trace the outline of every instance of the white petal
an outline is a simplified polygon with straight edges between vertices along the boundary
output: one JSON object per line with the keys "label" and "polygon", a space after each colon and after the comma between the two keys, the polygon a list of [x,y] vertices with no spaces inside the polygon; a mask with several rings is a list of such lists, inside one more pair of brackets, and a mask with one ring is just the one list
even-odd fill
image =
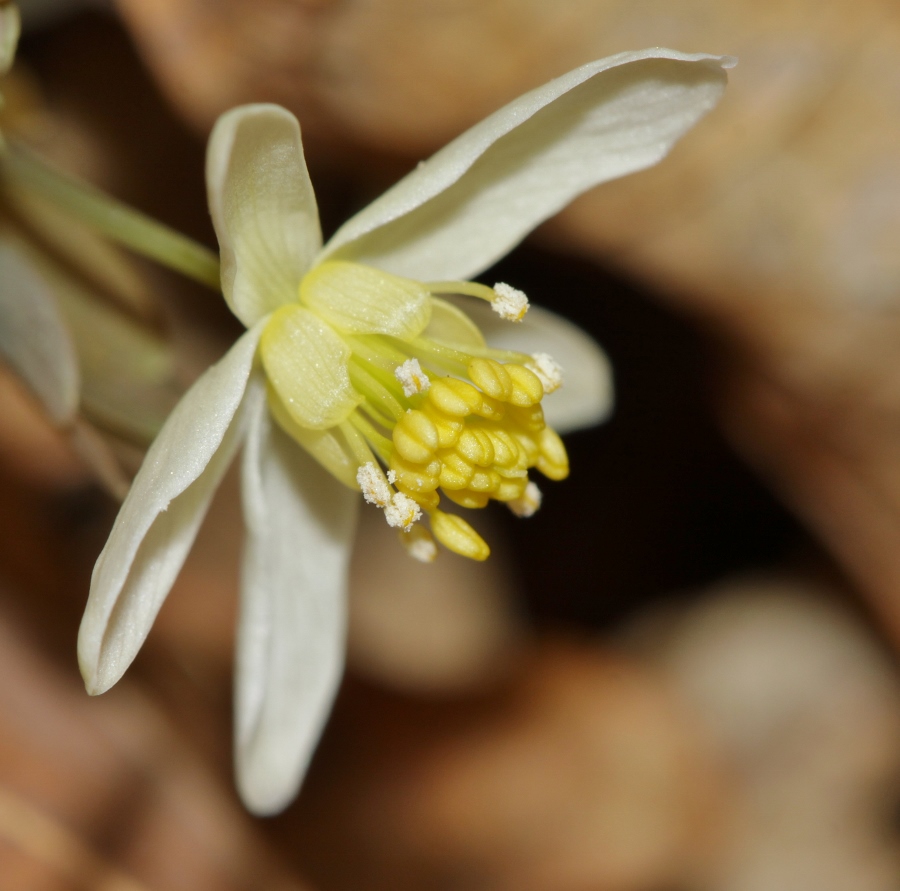
{"label": "white petal", "polygon": [[299,126],[294,115],[279,106],[262,104],[238,107],[221,116],[212,131],[207,152],[206,175],[210,208],[221,251],[222,285],[225,298],[235,315],[248,327],[279,305],[297,300],[299,283],[322,243],[315,197],[305,163]]}
{"label": "white petal", "polygon": [[103,693],[122,676],[142,644],[192,544],[209,502],[243,435],[244,419],[252,404],[265,401],[262,380],[250,377],[261,328],[260,324],[246,333],[218,363],[210,368],[181,399],[151,447],[114,524],[110,537],[95,565],[89,597],[79,634],[78,647],[79,662],[89,693]]}
{"label": "white petal", "polygon": [[679,137],[716,104],[725,87],[725,71],[734,60],[655,49],[618,55],[585,65],[517,99],[456,139],[345,224],[327,244],[322,255],[368,263],[397,274],[420,280],[468,279],[494,263],[544,220],[556,213],[576,196],[602,182],[651,166],[663,157]]}
{"label": "white petal", "polygon": [[546,421],[559,432],[564,433],[596,425],[609,417],[614,401],[612,370],[608,359],[598,344],[578,326],[551,311],[532,305],[522,321],[517,323],[506,322],[498,317],[487,304],[472,299],[464,303],[464,310],[479,326],[490,346],[533,354],[542,352],[550,355],[562,366],[563,386],[542,400]]}
{"label": "white petal", "polygon": [[284,808],[296,794],[329,712],[342,673],[345,641],[347,570],[359,496],[334,479],[279,429],[263,407],[258,419],[251,420],[243,462],[243,491],[247,538],[244,559],[236,673],[236,762],[238,786],[246,807],[258,814],[272,814]]}
{"label": "white petal", "polygon": [[37,270],[24,252],[11,242],[4,239],[0,244],[0,359],[5,360],[33,391],[55,422],[62,423],[71,419],[78,405],[79,373],[74,348],[50,286]]}

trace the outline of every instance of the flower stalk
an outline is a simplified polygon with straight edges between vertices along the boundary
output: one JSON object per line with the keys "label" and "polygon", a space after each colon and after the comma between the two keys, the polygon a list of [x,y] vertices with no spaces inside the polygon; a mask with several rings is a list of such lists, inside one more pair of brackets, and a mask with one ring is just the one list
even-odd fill
{"label": "flower stalk", "polygon": [[13,186],[28,189],[51,201],[57,208],[116,242],[138,253],[215,290],[220,290],[219,260],[215,253],[182,234],[52,166],[26,147],[9,139],[5,151],[0,154],[0,175]]}

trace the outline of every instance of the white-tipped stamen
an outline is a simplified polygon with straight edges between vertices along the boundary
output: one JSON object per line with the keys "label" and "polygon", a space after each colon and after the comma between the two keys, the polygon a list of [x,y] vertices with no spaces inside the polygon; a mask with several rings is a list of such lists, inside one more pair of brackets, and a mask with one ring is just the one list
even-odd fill
{"label": "white-tipped stamen", "polygon": [[395,368],[394,375],[401,385],[405,396],[409,397],[426,392],[430,386],[430,381],[416,358],[410,358]]}
{"label": "white-tipped stamen", "polygon": [[507,502],[508,507],[517,517],[526,518],[532,516],[540,507],[542,500],[542,494],[537,485],[533,482],[529,482],[526,487],[521,497]]}
{"label": "white-tipped stamen", "polygon": [[547,353],[539,352],[532,354],[532,361],[526,363],[526,367],[534,373],[540,380],[546,395],[560,388],[563,382],[562,367]]}
{"label": "white-tipped stamen", "polygon": [[400,540],[410,557],[422,563],[432,563],[437,556],[437,546],[431,534],[422,525],[416,525],[409,530],[400,533]]}
{"label": "white-tipped stamen", "polygon": [[358,467],[356,480],[367,503],[373,504],[383,509],[391,504],[392,493],[388,481],[382,471],[372,461]]}
{"label": "white-tipped stamen", "polygon": [[516,321],[521,321],[529,308],[529,302],[525,293],[505,283],[499,282],[494,285],[493,290],[497,297],[492,301],[492,309],[505,320]]}
{"label": "white-tipped stamen", "polygon": [[402,529],[407,532],[411,530],[416,522],[422,517],[422,511],[418,504],[410,497],[402,493],[393,493],[390,504],[384,507],[385,518],[389,526]]}
{"label": "white-tipped stamen", "polygon": [[422,515],[419,505],[405,494],[391,491],[390,485],[397,479],[394,471],[388,471],[387,477],[372,461],[358,467],[357,482],[366,501],[382,509],[389,526],[409,531]]}

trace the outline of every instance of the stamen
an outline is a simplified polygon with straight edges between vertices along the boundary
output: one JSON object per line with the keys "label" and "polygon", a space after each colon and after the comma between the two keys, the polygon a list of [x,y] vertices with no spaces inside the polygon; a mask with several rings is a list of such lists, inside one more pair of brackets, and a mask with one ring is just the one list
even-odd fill
{"label": "stamen", "polygon": [[357,482],[366,501],[382,509],[389,526],[402,529],[407,532],[412,528],[414,523],[422,517],[422,511],[418,504],[405,494],[391,491],[390,485],[396,478],[393,471],[389,471],[387,478],[372,461],[360,466],[357,472]]}
{"label": "stamen", "polygon": [[542,493],[536,484],[530,481],[526,486],[524,491],[521,497],[508,501],[507,505],[512,512],[517,516],[523,518],[531,517],[540,507],[542,500]]}
{"label": "stamen", "polygon": [[357,357],[352,357],[347,366],[349,377],[357,393],[369,400],[385,415],[395,419],[403,415],[404,409],[390,391],[372,374],[368,371]]}
{"label": "stamen", "polygon": [[478,282],[432,282],[425,285],[432,295],[439,294],[457,294],[475,297],[486,300],[491,303],[492,307],[502,318],[512,321],[521,321],[528,309],[529,303],[525,293],[505,283],[496,283],[493,289]]}
{"label": "stamen", "polygon": [[492,302],[492,308],[501,318],[512,321],[521,321],[529,308],[528,298],[525,293],[505,283],[499,282],[493,286],[496,297]]}
{"label": "stamen", "polygon": [[418,504],[410,497],[402,493],[393,493],[390,505],[384,507],[385,518],[389,526],[408,532],[414,528],[414,524],[422,517],[422,511]]}
{"label": "stamen", "polygon": [[547,353],[539,352],[532,354],[531,361],[526,363],[526,367],[534,373],[540,380],[546,395],[560,388],[563,382],[562,367]]}
{"label": "stamen", "polygon": [[392,441],[380,433],[367,419],[357,412],[345,424],[354,431],[357,456],[362,464],[368,463],[374,459],[373,451],[383,461],[388,462],[393,448]]}
{"label": "stamen", "polygon": [[357,482],[366,501],[382,509],[390,504],[392,493],[387,479],[374,463],[370,462],[359,467],[357,473]]}
{"label": "stamen", "polygon": [[[465,557],[483,561],[491,551],[482,538],[461,516],[438,510],[444,498],[464,508],[484,508],[491,499],[506,504],[517,516],[532,516],[541,504],[541,492],[528,476],[532,467],[555,481],[568,476],[568,457],[557,433],[546,426],[541,401],[562,384],[561,367],[546,353],[529,354],[491,348],[461,310],[447,313],[425,332],[433,311],[447,305],[436,294],[457,294],[486,300],[503,319],[520,321],[529,307],[525,293],[502,282],[492,288],[477,282],[440,282],[421,285],[341,261],[330,261],[303,279],[300,303],[278,309],[264,332],[260,350],[270,383],[272,410],[278,423],[328,469],[383,512],[387,523],[401,531],[401,542],[414,559],[431,562],[439,544]],[[428,513],[428,529],[413,525]],[[286,399],[301,406],[289,416]]]}
{"label": "stamen", "polygon": [[433,510],[430,516],[432,532],[437,539],[450,550],[462,556],[479,561],[485,560],[490,554],[490,548],[477,532],[462,518],[454,514],[448,514],[438,510]]}
{"label": "stamen", "polygon": [[404,394],[408,398],[414,395],[426,392],[430,386],[430,381],[416,358],[410,358],[393,370],[395,376],[402,386]]}
{"label": "stamen", "polygon": [[408,531],[402,531],[399,536],[400,540],[410,557],[422,563],[432,563],[437,556],[437,547],[433,537],[422,525],[415,525]]}

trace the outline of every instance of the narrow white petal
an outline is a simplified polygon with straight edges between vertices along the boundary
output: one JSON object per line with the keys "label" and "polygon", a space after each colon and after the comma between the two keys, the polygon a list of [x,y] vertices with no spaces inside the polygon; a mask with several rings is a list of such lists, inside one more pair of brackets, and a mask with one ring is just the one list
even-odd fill
{"label": "narrow white petal", "polygon": [[326,720],[341,677],[345,643],[347,570],[359,495],[337,481],[272,422],[265,406],[251,422],[243,459],[243,492],[247,539],[244,558],[236,672],[236,764],[238,787],[246,806],[257,814],[272,814],[284,808],[296,794]]}
{"label": "narrow white petal", "polygon": [[223,294],[233,312],[248,327],[279,305],[297,300],[299,283],[321,245],[321,234],[315,198],[305,162],[298,122],[290,112],[276,105],[261,104],[238,107],[219,117],[208,144],[206,174],[210,210],[220,246]]}
{"label": "narrow white petal", "polygon": [[345,224],[327,244],[322,255],[368,263],[394,273],[419,280],[468,279],[497,261],[541,222],[553,215],[578,195],[600,183],[650,166],[663,158],[677,139],[718,102],[726,83],[725,70],[734,60],[704,55],[687,55],[662,48],[618,55],[583,66],[515,100],[459,137]]}
{"label": "narrow white petal", "polygon": [[18,246],[5,239],[0,242],[0,360],[6,361],[41,401],[50,417],[57,423],[63,423],[71,419],[78,405],[79,373],[75,351],[50,285]]}
{"label": "narrow white petal", "polygon": [[579,327],[551,311],[532,305],[522,321],[514,324],[499,319],[486,304],[471,299],[465,303],[465,311],[479,326],[490,346],[523,352],[528,354],[547,353],[562,366],[563,385],[558,390],[545,396],[542,403],[547,421],[553,428],[562,433],[593,426],[607,419],[613,408],[614,397],[612,371],[609,361],[599,345]]}
{"label": "narrow white petal", "polygon": [[252,404],[264,402],[264,385],[251,375],[261,324],[246,333],[219,362],[208,370],[181,399],[152,445],[120,511],[109,538],[95,565],[88,602],[79,633],[78,648],[79,662],[89,693],[102,693],[121,677],[141,646],[191,546],[211,498],[243,435],[244,420]]}

